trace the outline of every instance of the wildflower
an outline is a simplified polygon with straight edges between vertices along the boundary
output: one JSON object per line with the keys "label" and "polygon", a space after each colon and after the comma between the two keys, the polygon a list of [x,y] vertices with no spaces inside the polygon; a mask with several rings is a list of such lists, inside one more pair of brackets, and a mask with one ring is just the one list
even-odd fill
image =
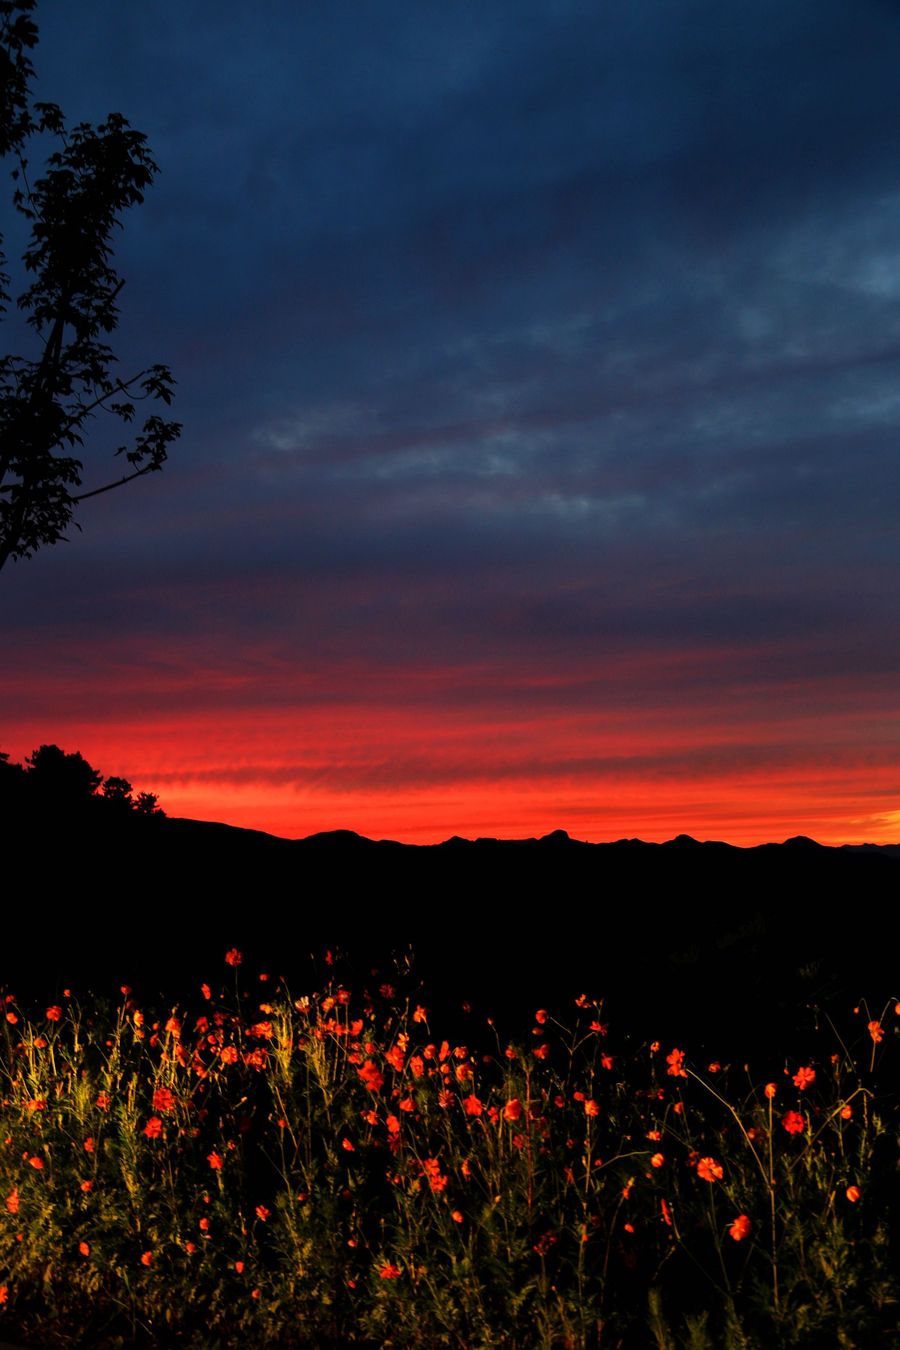
{"label": "wildflower", "polygon": [[176,1100],[174,1095],[170,1089],[166,1088],[159,1088],[154,1091],[153,1096],[152,1103],[154,1111],[158,1111],[167,1112],[173,1110],[176,1104]]}
{"label": "wildflower", "polygon": [[224,1065],[237,1063],[238,1058],[238,1053],[237,1048],[233,1045],[229,1045],[222,1048],[219,1054],[220,1062]]}
{"label": "wildflower", "polygon": [[782,1125],[788,1133],[794,1134],[803,1132],[806,1126],[805,1118],[798,1111],[790,1110],[782,1117]]}
{"label": "wildflower", "polygon": [[793,1077],[793,1081],[796,1087],[801,1091],[812,1084],[815,1080],[816,1075],[814,1069],[810,1067],[801,1067]]}
{"label": "wildflower", "polygon": [[152,1251],[148,1250],[141,1255],[140,1261],[143,1265],[148,1267],[152,1264],[153,1256]]}
{"label": "wildflower", "polygon": [[767,1099],[773,1100],[777,1092],[777,1084],[774,1082],[769,1082],[764,1089],[764,1093]]}
{"label": "wildflower", "polygon": [[613,1058],[611,1055],[604,1053],[601,1057],[600,1062],[603,1069],[607,1071],[611,1071],[614,1063]]}
{"label": "wildflower", "polygon": [[0,1285],[0,1305],[5,1304],[8,1299],[8,1285],[4,1283],[5,1284]]}
{"label": "wildflower", "polygon": [[208,1160],[210,1167],[214,1170],[220,1170],[223,1166],[223,1157],[217,1152],[213,1151],[208,1156]]}
{"label": "wildflower", "polygon": [[454,1222],[458,1223],[462,1223],[464,1221],[464,1217],[462,1213],[458,1210],[453,1210],[451,1213],[451,1218]]}
{"label": "wildflower", "polygon": [[201,1217],[198,1224],[199,1228],[202,1232],[208,1232],[210,1227],[210,1220],[206,1217]]}
{"label": "wildflower", "polygon": [[421,1006],[417,1006],[412,1016],[412,1020],[417,1023],[425,1023],[427,1020],[427,1012],[425,1008]]}
{"label": "wildflower", "polygon": [[29,1163],[35,1170],[42,1170],[44,1167],[44,1163],[43,1159],[37,1156],[33,1156],[29,1158]]}
{"label": "wildflower", "polygon": [[241,1260],[237,1260],[234,1264],[234,1268],[237,1274],[242,1274],[245,1267],[245,1263]]}
{"label": "wildflower", "polygon": [[144,1128],[143,1132],[148,1139],[156,1138],[160,1136],[162,1131],[162,1122],[159,1117],[153,1116],[148,1121]]}
{"label": "wildflower", "polygon": [[851,1118],[853,1113],[852,1108],[849,1104],[845,1104],[841,1111],[841,1118],[846,1120]]}
{"label": "wildflower", "polygon": [[242,963],[243,957],[242,953],[237,948],[232,948],[225,954],[225,962],[233,967],[236,967]]}
{"label": "wildflower", "polygon": [[391,1114],[387,1116],[385,1123],[388,1133],[395,1136],[399,1134],[401,1129],[401,1122],[397,1116]]}
{"label": "wildflower", "polygon": [[15,1013],[11,1011],[7,1011],[6,1015],[6,1019],[9,1024],[14,1025],[19,1021],[18,1017]]}
{"label": "wildflower", "polygon": [[204,982],[201,986],[201,993],[205,1000],[209,1001],[211,998],[211,989],[209,985]]}
{"label": "wildflower", "polygon": [[84,1179],[80,1184],[80,1188],[84,1193],[88,1193],[93,1187],[93,1181],[90,1179]]}
{"label": "wildflower", "polygon": [[401,1277],[402,1273],[401,1269],[393,1263],[387,1262],[380,1267],[378,1274],[381,1279],[396,1279]]}
{"label": "wildflower", "polygon": [[358,1075],[368,1089],[373,1092],[379,1091],[383,1085],[384,1079],[377,1065],[371,1059],[367,1059],[358,1071]]}
{"label": "wildflower", "polygon": [[846,1198],[852,1203],[858,1202],[861,1196],[861,1192],[858,1186],[854,1185],[850,1185],[846,1191]]}
{"label": "wildflower", "polygon": [[878,1043],[883,1040],[884,1034],[880,1021],[876,1020],[872,1020],[868,1024],[867,1028],[870,1036],[874,1043]]}
{"label": "wildflower", "polygon": [[266,1222],[270,1216],[270,1211],[263,1205],[257,1205],[255,1212],[261,1222]]}
{"label": "wildflower", "polygon": [[422,1175],[427,1178],[431,1190],[436,1193],[440,1193],[444,1191],[448,1183],[448,1178],[440,1173],[440,1165],[437,1159],[431,1158],[424,1159]]}
{"label": "wildflower", "polygon": [[751,1231],[752,1225],[750,1220],[746,1214],[740,1214],[729,1227],[729,1233],[733,1240],[740,1241],[747,1237]]}
{"label": "wildflower", "polygon": [[85,1152],[92,1153],[95,1151],[95,1142],[94,1138],[90,1136],[84,1139],[83,1146]]}
{"label": "wildflower", "polygon": [[666,1058],[666,1061],[669,1066],[666,1073],[670,1076],[674,1076],[687,1077],[687,1072],[683,1069],[684,1052],[675,1047]]}
{"label": "wildflower", "polygon": [[79,1251],[83,1256],[87,1257],[90,1253],[90,1248],[89,1244],[85,1241],[81,1241],[79,1244]]}
{"label": "wildflower", "polygon": [[665,1161],[664,1155],[658,1151],[651,1157],[650,1161],[653,1168],[657,1169],[663,1166]]}
{"label": "wildflower", "polygon": [[479,1098],[472,1093],[462,1101],[465,1114],[475,1117],[481,1116],[483,1109],[483,1105]]}
{"label": "wildflower", "polygon": [[14,1214],[18,1214],[20,1203],[18,1189],[14,1187],[6,1198],[6,1207],[9,1213]]}
{"label": "wildflower", "polygon": [[401,1099],[398,1105],[400,1110],[405,1113],[411,1113],[415,1111],[416,1107],[414,1097],[408,1096],[402,1099]]}
{"label": "wildflower", "polygon": [[669,1207],[664,1196],[661,1200],[661,1212],[664,1222],[671,1227],[673,1223]]}
{"label": "wildflower", "polygon": [[544,1060],[548,1058],[551,1052],[551,1047],[547,1042],[534,1047],[532,1052],[535,1058],[539,1060]]}
{"label": "wildflower", "polygon": [[52,1005],[46,1009],[46,1016],[47,1020],[57,1022],[61,1020],[62,1014],[62,1010],[60,1006],[56,1005]]}
{"label": "wildflower", "polygon": [[535,1014],[535,1021],[542,1025],[546,1023],[548,1016],[548,1012],[544,1009],[539,1009]]}
{"label": "wildflower", "polygon": [[700,1178],[711,1183],[716,1180],[720,1180],[723,1176],[723,1167],[713,1159],[709,1157],[704,1157],[699,1160],[697,1167],[697,1173]]}
{"label": "wildflower", "polygon": [[523,1110],[522,1105],[519,1099],[515,1098],[508,1101],[503,1109],[503,1118],[510,1122],[516,1121],[522,1116]]}
{"label": "wildflower", "polygon": [[108,1110],[110,1103],[110,1096],[105,1092],[100,1092],[96,1099],[96,1106],[102,1110]]}
{"label": "wildflower", "polygon": [[341,1142],[342,1147],[346,1152],[355,1151],[355,1147],[349,1139],[345,1137]]}
{"label": "wildflower", "polygon": [[593,1099],[589,1099],[584,1102],[585,1114],[589,1117],[597,1117],[600,1113],[600,1107],[597,1101]]}
{"label": "wildflower", "polygon": [[197,1251],[196,1244],[191,1241],[185,1241],[185,1249],[190,1255]]}

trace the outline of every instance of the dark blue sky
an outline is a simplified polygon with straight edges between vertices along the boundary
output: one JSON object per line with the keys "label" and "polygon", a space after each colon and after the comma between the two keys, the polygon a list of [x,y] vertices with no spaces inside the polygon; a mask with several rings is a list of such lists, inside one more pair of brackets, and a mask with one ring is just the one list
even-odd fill
{"label": "dark blue sky", "polygon": [[[115,257],[126,284],[118,343],[124,371],[165,360],[176,374],[183,435],[163,475],[84,505],[73,541],[3,572],[0,608],[11,652],[4,745],[18,756],[49,739],[159,791],[168,808],[301,834],[332,825],[409,838],[566,828],[582,837],[666,836],[680,829],[744,840],[806,832],[834,839],[900,837],[898,553],[900,338],[900,9],[885,0],[728,4],[706,0],[557,3],[198,3],[40,2],[37,96],[59,102],[72,122],[121,111],[147,136],[161,171],[143,206],[128,213]],[[85,482],[103,480],[101,425]]]}

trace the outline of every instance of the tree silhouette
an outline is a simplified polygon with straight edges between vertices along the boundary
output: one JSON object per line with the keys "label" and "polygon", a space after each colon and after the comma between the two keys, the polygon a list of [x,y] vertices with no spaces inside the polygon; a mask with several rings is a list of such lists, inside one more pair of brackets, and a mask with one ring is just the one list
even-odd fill
{"label": "tree silhouette", "polygon": [[[74,452],[83,445],[88,421],[102,412],[131,424],[138,401],[171,402],[174,381],[167,365],[154,364],[125,379],[112,373],[117,359],[104,338],[116,328],[119,314],[117,300],[124,284],[111,265],[111,236],[124,209],[140,203],[157,170],[143,137],[118,113],[96,126],[83,122],[68,132],[58,106],[30,100],[30,83],[34,72],[28,53],[38,44],[37,28],[31,16],[36,0],[0,0],[0,156],[12,160],[13,206],[30,224],[30,242],[21,259],[29,282],[16,301],[37,339],[36,355],[0,357],[0,570],[9,558],[29,557],[40,547],[63,539],[79,502],[162,468],[170,444],[180,435],[180,424],[151,413],[133,439],[115,450],[124,471],[111,480],[82,490],[84,465]],[[47,157],[44,174],[32,182],[25,150],[49,135],[59,147]],[[0,270],[0,314],[5,313],[11,298],[9,274]]]}

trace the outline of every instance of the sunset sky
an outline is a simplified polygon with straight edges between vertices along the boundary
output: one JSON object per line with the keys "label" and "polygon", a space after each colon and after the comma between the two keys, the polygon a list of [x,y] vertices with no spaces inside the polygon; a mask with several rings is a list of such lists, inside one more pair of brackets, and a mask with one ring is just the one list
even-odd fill
{"label": "sunset sky", "polygon": [[[39,0],[36,97],[60,103],[71,124],[119,111],[146,135],[161,171],[144,204],[125,215],[115,260],[126,281],[116,345],[123,375],[165,361],[179,382],[173,411],[185,428],[164,472],[84,504],[70,540],[0,572],[0,747],[17,759],[52,741],[158,795],[166,811],[298,836],[336,827],[420,843],[460,835],[527,836],[561,828],[582,839],[700,837],[749,844],[806,833],[824,842],[900,841],[900,9],[886,0],[477,0],[269,0],[257,6],[209,0]],[[100,423],[84,455],[86,488],[111,477],[110,431]]]}

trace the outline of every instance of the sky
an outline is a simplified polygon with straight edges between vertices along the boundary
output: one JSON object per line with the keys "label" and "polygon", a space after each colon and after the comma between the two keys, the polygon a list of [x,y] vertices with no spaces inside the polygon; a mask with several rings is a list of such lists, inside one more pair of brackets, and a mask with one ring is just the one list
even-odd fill
{"label": "sky", "polygon": [[[900,10],[892,0],[591,0],[415,0],[269,0],[264,4],[39,0],[36,97],[59,103],[71,124],[121,112],[146,135],[160,171],[144,202],[123,215],[114,261],[125,282],[115,346],[123,375],[165,361],[178,381],[173,413],[185,427],[164,471],[83,504],[70,539],[0,573],[0,747],[19,759],[52,742],[158,795],[167,812],[300,836],[336,827],[423,844],[456,835],[522,837],[563,829],[579,839],[701,837],[748,845],[805,833],[826,843],[900,841]],[[98,421],[84,450],[85,489],[115,477],[109,430]]]}

